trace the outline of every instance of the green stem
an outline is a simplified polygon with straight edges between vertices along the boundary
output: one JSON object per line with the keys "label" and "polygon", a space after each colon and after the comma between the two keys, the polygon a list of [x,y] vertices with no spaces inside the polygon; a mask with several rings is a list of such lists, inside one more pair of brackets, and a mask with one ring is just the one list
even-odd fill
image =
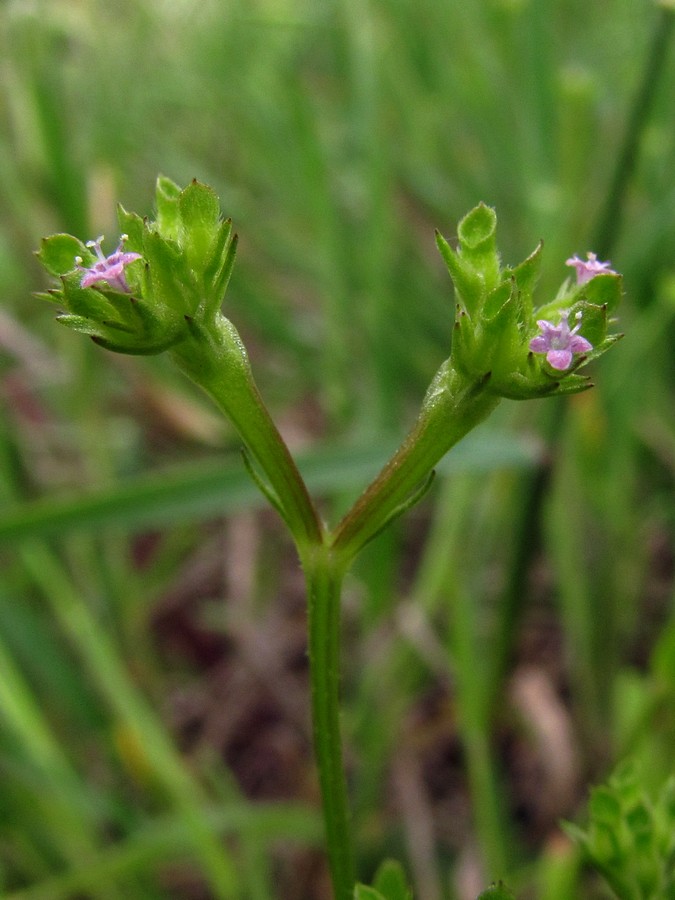
{"label": "green stem", "polygon": [[347,789],[343,760],[339,713],[340,601],[342,581],[345,569],[343,562],[326,547],[321,547],[304,562],[308,590],[309,650],[314,748],[319,773],[327,847],[335,900],[348,900],[352,899],[355,879]]}
{"label": "green stem", "polygon": [[406,501],[424,481],[447,451],[485,418],[498,404],[500,398],[488,391],[489,376],[474,382],[469,381],[446,361],[432,382],[415,425],[399,449],[335,529],[332,546],[349,560],[392,519],[400,508],[406,508]]}
{"label": "green stem", "polygon": [[266,476],[269,486],[261,484],[263,491],[282,514],[292,533],[305,570],[308,589],[309,649],[314,745],[321,789],[327,848],[335,900],[351,900],[355,879],[346,784],[343,764],[339,712],[340,594],[347,557],[330,549],[325,531],[319,520],[304,483],[282,438],[271,419],[254,383],[247,356],[236,330],[226,319],[219,319],[216,329],[205,331],[192,323],[192,335],[174,349],[173,356],[180,369],[207,392],[233,423],[251,455]]}
{"label": "green stem", "polygon": [[304,548],[321,543],[323,539],[323,529],[302,478],[284,441],[269,414],[255,384],[245,349],[234,326],[222,316],[208,332],[195,325],[193,335],[182,342],[172,352],[173,358],[180,369],[210,395],[218,406],[232,422],[251,454],[261,468],[279,502],[278,507],[292,533],[301,554]]}

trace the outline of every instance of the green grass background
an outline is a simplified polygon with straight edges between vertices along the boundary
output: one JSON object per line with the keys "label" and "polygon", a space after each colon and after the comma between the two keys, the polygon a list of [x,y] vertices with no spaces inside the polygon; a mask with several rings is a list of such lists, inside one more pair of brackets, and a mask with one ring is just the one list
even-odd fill
{"label": "green grass background", "polygon": [[[44,234],[61,231],[116,241],[115,202],[148,214],[158,171],[183,184],[195,177],[215,187],[240,236],[240,254],[224,309],[248,344],[259,385],[331,522],[357,494],[411,424],[427,383],[448,352],[452,319],[452,286],[434,247],[434,227],[451,239],[458,219],[481,199],[497,208],[503,261],[515,264],[545,239],[541,301],[566,278],[565,258],[594,249],[625,275],[624,341],[594,368],[595,390],[565,402],[508,403],[449,457],[424,504],[371,546],[347,587],[344,711],[361,878],[389,853],[404,859],[420,900],[471,897],[492,878],[506,877],[520,898],[604,897],[556,826],[558,816],[583,819],[585,791],[627,753],[637,754],[652,789],[671,771],[675,728],[675,616],[673,612],[675,247],[675,57],[669,44],[675,15],[663,4],[637,0],[592,4],[568,0],[254,0],[235,2],[16,0],[0,3],[0,496],[0,894],[14,899],[203,897],[305,900],[324,897],[320,823],[308,749],[304,789],[255,798],[207,736],[188,749],[170,712],[176,697],[213,677],[206,663],[170,652],[157,635],[156,615],[196,561],[213,560],[246,529],[253,530],[244,589],[225,572],[221,587],[196,605],[201,627],[236,648],[248,633],[254,644],[298,585],[292,549],[245,475],[233,432],[163,359],[116,359],[54,323],[52,312],[30,296],[46,282],[31,254]],[[547,712],[567,729],[569,789],[542,813],[541,795],[549,784],[546,761],[565,754],[560,732],[546,730]],[[534,684],[542,706],[523,700],[518,686]]]}

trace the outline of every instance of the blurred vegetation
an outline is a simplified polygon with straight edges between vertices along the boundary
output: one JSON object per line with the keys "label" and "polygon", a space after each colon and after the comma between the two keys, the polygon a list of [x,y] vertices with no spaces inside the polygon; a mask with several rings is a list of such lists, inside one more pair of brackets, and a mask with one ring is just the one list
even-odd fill
{"label": "blurred vegetation", "polygon": [[673,607],[675,248],[672,5],[649,2],[366,0],[251,0],[246,4],[185,0],[6,0],[0,4],[0,400],[0,540],[0,892],[11,899],[225,897],[313,900],[327,896],[308,726],[301,581],[290,545],[247,481],[232,432],[163,359],[116,359],[54,323],[52,311],[29,296],[46,283],[31,254],[43,235],[62,230],[115,242],[115,202],[148,213],[157,171],[186,184],[193,176],[214,186],[242,239],[226,312],[245,336],[261,389],[331,519],[357,494],[411,423],[427,382],[447,353],[452,322],[451,286],[432,239],[436,227],[451,240],[456,221],[480,199],[497,207],[504,260],[518,260],[545,239],[542,294],[558,290],[567,256],[593,249],[625,275],[624,342],[595,368],[596,389],[564,403],[503,404],[493,419],[453,452],[425,504],[373,544],[349,584],[345,622],[344,700],[361,878],[369,880],[384,855],[403,857],[420,900],[472,897],[500,877],[522,898],[607,897],[556,824],[561,817],[584,819],[588,788],[628,753],[641,761],[647,790],[666,781],[675,742],[675,612]]}

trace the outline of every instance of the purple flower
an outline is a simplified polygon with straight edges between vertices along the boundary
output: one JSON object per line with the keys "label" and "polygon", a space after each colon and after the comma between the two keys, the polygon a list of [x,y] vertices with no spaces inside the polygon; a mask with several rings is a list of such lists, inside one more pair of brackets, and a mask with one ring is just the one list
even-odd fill
{"label": "purple flower", "polygon": [[546,353],[546,359],[553,368],[560,371],[565,371],[572,365],[573,354],[587,352],[593,349],[589,341],[577,333],[580,327],[581,311],[576,314],[577,325],[571,330],[568,323],[568,313],[563,314],[560,324],[556,326],[545,320],[538,320],[537,324],[542,332],[530,341],[529,349],[537,353]]}
{"label": "purple flower", "polygon": [[584,261],[575,256],[566,260],[566,265],[576,268],[577,284],[584,284],[599,274],[618,274],[611,269],[609,261],[605,262],[598,261],[595,253],[589,252],[587,255],[587,261]]}
{"label": "purple flower", "polygon": [[84,273],[81,282],[81,288],[87,288],[99,282],[106,282],[111,289],[123,292],[130,292],[129,286],[124,275],[124,267],[141,257],[141,254],[133,252],[123,252],[123,245],[129,236],[122,234],[116,250],[106,258],[101,249],[102,235],[95,241],[88,242],[87,247],[93,248],[99,260],[89,267],[82,267],[83,260],[79,256],[75,258],[76,267]]}

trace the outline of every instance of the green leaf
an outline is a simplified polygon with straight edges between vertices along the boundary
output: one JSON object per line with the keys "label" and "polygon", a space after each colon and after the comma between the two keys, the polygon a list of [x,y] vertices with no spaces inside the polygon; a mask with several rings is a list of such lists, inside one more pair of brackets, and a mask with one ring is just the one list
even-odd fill
{"label": "green leaf", "polygon": [[589,808],[590,814],[595,820],[610,824],[618,824],[621,817],[621,805],[614,791],[607,787],[602,786],[593,789],[589,803]]}
{"label": "green leaf", "polygon": [[69,234],[55,234],[42,240],[40,249],[36,254],[42,265],[54,276],[58,277],[75,269],[75,257],[79,256],[85,259],[91,258],[91,253],[80,240]]}
{"label": "green leaf", "polygon": [[[229,457],[222,456],[130,478],[108,488],[25,501],[0,512],[0,543],[34,537],[52,537],[75,531],[100,529],[112,525],[134,533],[147,528],[190,523],[245,508],[258,507],[264,502],[241,462],[239,454]],[[310,490],[317,492],[356,492],[363,482],[374,477],[395,448],[395,444],[382,438],[363,445],[328,446],[316,449],[299,458],[298,465]],[[445,457],[437,470],[448,475],[464,472],[487,472],[509,468],[532,467],[540,458],[541,449],[536,444],[497,429],[484,428],[471,434]]]}
{"label": "green leaf", "polygon": [[354,900],[388,900],[381,893],[374,888],[361,884],[356,884],[354,890]]}
{"label": "green leaf", "polygon": [[412,900],[413,895],[406,878],[403,868],[399,862],[392,859],[383,861],[377,872],[373,883],[375,888],[379,891],[386,900]]}

